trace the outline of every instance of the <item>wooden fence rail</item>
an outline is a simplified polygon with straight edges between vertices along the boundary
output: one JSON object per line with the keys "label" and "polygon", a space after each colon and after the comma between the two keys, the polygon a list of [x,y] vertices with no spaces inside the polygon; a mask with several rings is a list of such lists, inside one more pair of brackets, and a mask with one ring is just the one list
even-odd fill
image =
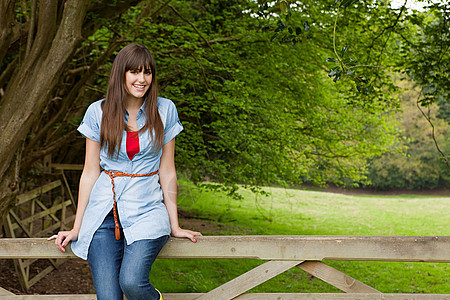
{"label": "wooden fence rail", "polygon": [[[65,198],[65,188],[60,180],[56,180],[19,195],[16,198],[15,206],[5,215],[3,221],[5,235],[10,238],[23,237],[32,238],[48,236],[57,230],[63,230],[73,222],[75,218],[75,208],[72,201]],[[30,259],[16,258],[14,263],[20,284],[24,290],[27,290],[33,285],[55,269],[57,268],[61,261],[53,260],[48,260],[44,269],[37,273],[31,271],[37,259]],[[70,207],[73,211],[68,217],[67,213]]]}
{"label": "wooden fence rail", "polygon": [[[450,236],[207,236],[198,238],[196,244],[184,239],[171,238],[161,252],[158,258],[212,258],[259,259],[268,261],[207,293],[189,293],[163,294],[164,300],[199,299],[246,299],[386,299],[450,299],[450,294],[384,294],[369,286],[321,262],[323,260],[393,261],[410,262],[450,262]],[[298,267],[345,292],[339,294],[277,293],[255,294],[245,292],[277,275],[294,267]],[[23,238],[25,239],[0,239],[0,259],[35,258],[68,258],[75,257],[68,246],[65,254],[56,249],[54,242],[43,239]],[[35,299],[40,298],[61,299],[63,295],[12,295],[0,289],[0,299],[7,297],[14,299]],[[63,299],[95,299],[95,295],[64,295]]]}

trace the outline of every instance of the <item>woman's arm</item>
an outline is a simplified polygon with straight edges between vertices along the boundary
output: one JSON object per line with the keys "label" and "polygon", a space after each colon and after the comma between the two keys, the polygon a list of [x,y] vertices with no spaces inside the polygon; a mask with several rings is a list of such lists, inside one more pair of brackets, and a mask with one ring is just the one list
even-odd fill
{"label": "woman's arm", "polygon": [[52,236],[47,240],[55,239],[56,246],[63,252],[65,252],[65,247],[69,241],[77,240],[85,210],[89,201],[89,196],[94,185],[100,174],[100,151],[101,147],[99,142],[94,141],[86,137],[86,152],[84,168],[80,179],[78,201],[76,214],[73,229],[69,231],[61,231],[56,235]]}
{"label": "woman's arm", "polygon": [[175,237],[184,237],[188,238],[194,242],[196,242],[195,236],[201,236],[201,233],[189,230],[181,229],[178,222],[177,205],[177,179],[174,159],[175,143],[175,139],[173,139],[163,146],[161,159],[160,162],[159,174],[160,184],[163,192],[164,202],[168,211],[172,235]]}

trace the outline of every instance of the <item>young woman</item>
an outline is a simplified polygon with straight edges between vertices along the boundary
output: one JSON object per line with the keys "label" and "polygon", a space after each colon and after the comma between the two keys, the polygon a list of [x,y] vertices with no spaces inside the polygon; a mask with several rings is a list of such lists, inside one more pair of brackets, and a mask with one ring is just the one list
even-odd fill
{"label": "young woman", "polygon": [[175,237],[184,237],[196,242],[195,236],[201,233],[180,228],[177,215],[177,180],[174,161],[175,138],[182,130],[175,105],[170,100],[157,97],[157,87],[155,63],[151,54],[143,45],[132,44],[125,47],[117,54],[112,67],[106,98],[90,105],[78,130],[86,139],[86,150],[85,163],[80,181],[78,205],[73,229],[69,231],[62,231],[48,239],[54,239],[57,247],[64,253],[66,244],[72,241],[71,248],[76,255],[89,262],[98,299],[122,299],[124,293],[128,300],[138,299],[162,299],[161,295],[149,282],[149,274],[153,262],[161,249],[167,241],[170,234]]}

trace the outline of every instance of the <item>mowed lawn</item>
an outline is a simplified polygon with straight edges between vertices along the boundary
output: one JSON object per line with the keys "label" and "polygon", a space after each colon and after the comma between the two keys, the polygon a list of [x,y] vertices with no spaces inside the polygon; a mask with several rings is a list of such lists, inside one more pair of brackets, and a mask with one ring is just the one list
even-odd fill
{"label": "mowed lawn", "polygon": [[[402,195],[394,196],[353,195],[272,187],[264,188],[270,196],[256,195],[242,188],[239,192],[244,196],[242,200],[233,199],[220,192],[203,191],[187,181],[180,181],[179,206],[186,214],[196,219],[180,219],[183,226],[202,231],[204,235],[428,235],[450,235],[450,197]],[[385,293],[443,293],[450,294],[450,265],[443,263],[366,262],[348,261],[343,262],[326,261],[329,265]],[[206,292],[264,262],[259,260],[227,259],[160,259],[155,263],[150,281],[163,292]],[[298,292],[302,293],[339,292],[339,290],[297,268],[294,268],[255,288],[250,292]]]}

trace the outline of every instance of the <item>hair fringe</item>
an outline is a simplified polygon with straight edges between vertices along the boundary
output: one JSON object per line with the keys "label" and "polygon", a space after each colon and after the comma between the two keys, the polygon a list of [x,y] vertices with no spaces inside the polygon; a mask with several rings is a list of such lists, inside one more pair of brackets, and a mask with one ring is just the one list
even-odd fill
{"label": "hair fringe", "polygon": [[144,112],[146,116],[146,124],[138,131],[140,133],[146,130],[153,134],[152,144],[155,148],[157,152],[161,151],[164,138],[164,127],[158,110],[157,101],[158,95],[156,71],[156,65],[153,57],[145,46],[138,44],[130,44],[119,51],[113,63],[107,90],[106,98],[102,103],[102,109],[103,113],[101,122],[100,139],[101,147],[106,147],[108,155],[111,159],[115,155],[119,156],[124,131],[131,131],[125,122],[126,108],[125,101],[127,94],[125,79],[125,73],[129,70],[141,70],[150,67],[152,74],[152,82],[148,91],[144,96]]}

